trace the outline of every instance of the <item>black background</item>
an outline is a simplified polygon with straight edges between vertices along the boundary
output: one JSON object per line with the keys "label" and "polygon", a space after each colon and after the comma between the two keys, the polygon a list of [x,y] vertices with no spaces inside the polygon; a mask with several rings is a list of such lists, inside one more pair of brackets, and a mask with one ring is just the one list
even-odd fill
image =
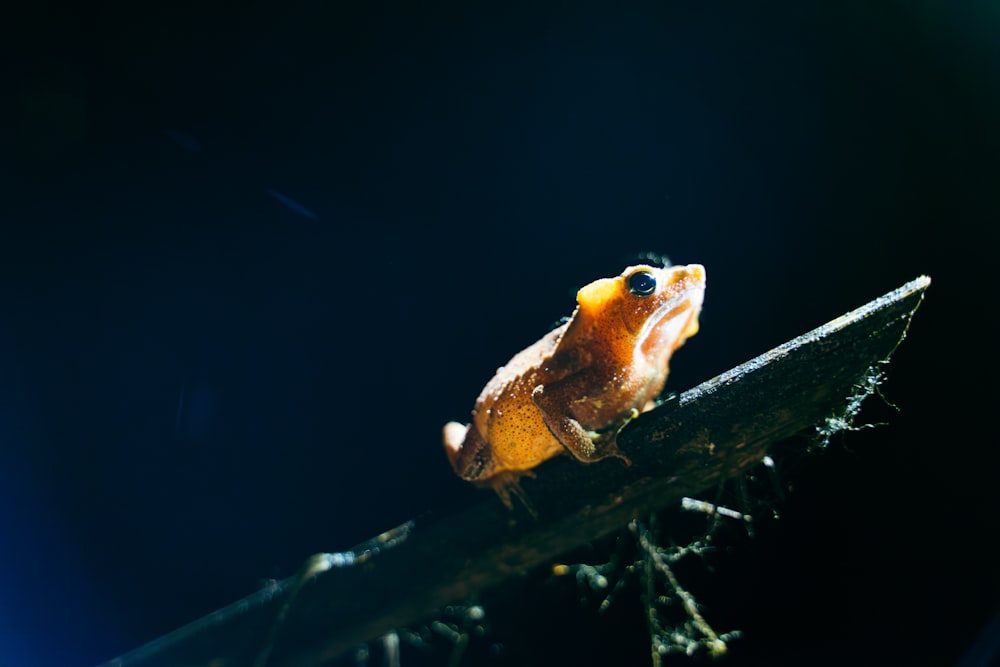
{"label": "black background", "polygon": [[[839,2],[835,3],[325,3],[35,3],[5,18],[0,231],[0,665],[90,665],[107,660],[253,591],[262,579],[288,577],[309,553],[347,548],[417,514],[479,500],[482,493],[454,477],[440,449],[440,426],[463,416],[494,369],[572,310],[575,289],[649,251],[706,265],[709,284],[700,333],[675,357],[669,388],[682,391],[926,272],[935,280],[883,391],[902,411],[876,410],[891,426],[850,435],[797,477],[782,519],[734,547],[701,594],[718,626],[746,631],[727,664],[957,664],[997,609],[1000,591],[996,529],[996,242],[1000,93],[1000,11],[993,2]],[[570,589],[543,584],[545,601],[525,587],[524,624],[497,624],[485,643],[500,643],[503,663],[647,664],[637,600],[601,624]]]}

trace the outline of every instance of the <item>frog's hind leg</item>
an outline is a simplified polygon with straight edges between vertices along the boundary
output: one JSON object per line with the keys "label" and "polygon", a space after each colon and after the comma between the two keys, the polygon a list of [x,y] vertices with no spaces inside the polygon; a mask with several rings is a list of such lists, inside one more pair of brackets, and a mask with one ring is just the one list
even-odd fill
{"label": "frog's hind leg", "polygon": [[460,423],[452,421],[447,423],[443,429],[443,439],[444,447],[447,457],[455,472],[460,474],[458,462],[464,448],[464,443],[469,427]]}
{"label": "frog's hind leg", "polygon": [[473,425],[465,426],[457,422],[449,422],[443,429],[444,447],[449,461],[458,476],[481,487],[489,487],[493,489],[507,508],[512,511],[514,507],[512,498],[516,497],[525,508],[533,517],[537,518],[537,512],[527,495],[520,486],[519,479],[523,476],[535,477],[534,473],[529,470],[517,471],[502,470],[498,472],[496,463],[493,457],[492,450],[479,434]]}
{"label": "frog's hind leg", "polygon": [[538,519],[538,512],[528,496],[521,487],[519,480],[524,476],[535,478],[535,473],[529,470],[521,471],[505,471],[497,473],[484,482],[494,490],[508,510],[513,510],[514,506],[512,498],[515,496],[533,518]]}
{"label": "frog's hind leg", "polygon": [[465,426],[456,422],[449,422],[443,429],[444,447],[448,458],[456,474],[463,479],[477,483],[483,478],[490,477],[496,467],[493,458],[491,449],[479,434],[474,425]]}

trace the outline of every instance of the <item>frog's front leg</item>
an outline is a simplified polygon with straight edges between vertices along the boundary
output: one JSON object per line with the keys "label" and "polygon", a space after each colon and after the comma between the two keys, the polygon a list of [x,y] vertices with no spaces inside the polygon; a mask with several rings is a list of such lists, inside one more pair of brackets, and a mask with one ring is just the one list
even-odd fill
{"label": "frog's front leg", "polygon": [[559,382],[554,385],[537,385],[532,393],[532,397],[546,425],[553,434],[574,457],[583,462],[589,463],[610,457],[620,458],[631,466],[631,461],[619,451],[616,442],[617,434],[625,425],[639,414],[634,408],[621,420],[602,432],[586,430],[568,411],[568,403],[558,390]]}

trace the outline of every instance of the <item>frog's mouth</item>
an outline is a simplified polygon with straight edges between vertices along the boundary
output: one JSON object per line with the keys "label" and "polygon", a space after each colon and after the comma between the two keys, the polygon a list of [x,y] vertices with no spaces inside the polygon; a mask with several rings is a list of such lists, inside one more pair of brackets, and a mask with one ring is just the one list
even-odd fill
{"label": "frog's mouth", "polygon": [[671,352],[681,346],[687,338],[696,334],[699,328],[698,318],[704,298],[704,272],[699,265],[685,281],[685,285],[681,291],[665,301],[646,319],[636,339],[636,348],[646,354],[657,351]]}

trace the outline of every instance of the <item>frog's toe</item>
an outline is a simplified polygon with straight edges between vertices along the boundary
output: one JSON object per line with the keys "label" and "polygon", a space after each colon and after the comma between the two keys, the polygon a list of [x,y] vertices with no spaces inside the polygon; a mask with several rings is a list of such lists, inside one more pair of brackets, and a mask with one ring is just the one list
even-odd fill
{"label": "frog's toe", "polygon": [[603,452],[601,458],[616,458],[624,462],[629,468],[632,464],[631,460],[618,448],[616,434],[614,436],[604,443],[602,443]]}
{"label": "frog's toe", "polygon": [[521,487],[519,481],[522,476],[534,478],[535,472],[528,470],[522,471],[506,471],[496,474],[489,480],[489,484],[509,511],[514,509],[513,499],[515,496],[533,518],[538,518],[538,513],[530,499]]}

